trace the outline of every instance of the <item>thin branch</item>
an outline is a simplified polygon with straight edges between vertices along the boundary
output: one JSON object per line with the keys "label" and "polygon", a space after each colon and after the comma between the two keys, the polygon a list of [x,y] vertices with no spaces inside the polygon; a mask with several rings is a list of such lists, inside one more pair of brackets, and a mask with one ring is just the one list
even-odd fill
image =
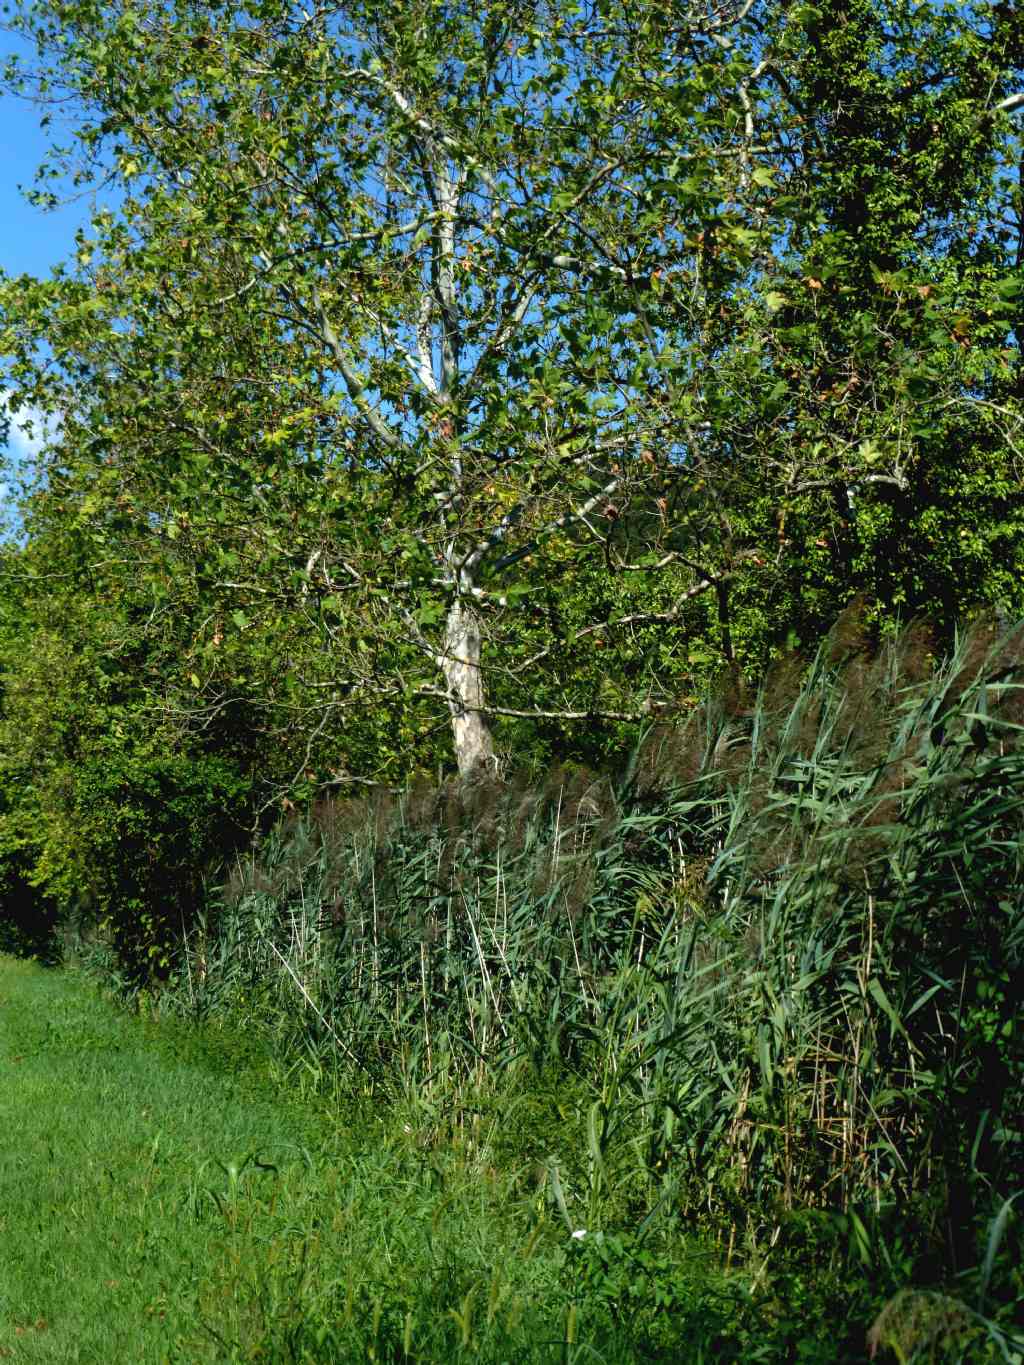
{"label": "thin branch", "polygon": [[[566,647],[570,647],[586,636],[602,631],[635,624],[669,624],[680,619],[684,604],[717,585],[717,579],[706,578],[685,591],[678,600],[676,607],[665,613],[636,613],[595,623],[580,629],[568,640],[564,642]],[[532,655],[521,664],[504,670],[508,676],[517,676],[559,648],[557,644],[548,646]]]}
{"label": "thin branch", "polygon": [[[503,556],[493,566],[495,573],[507,568],[533,553],[542,538],[564,529],[576,522],[582,522],[587,525],[587,516],[598,504],[617,490],[622,480],[617,477],[609,482],[583,504],[579,507],[572,507],[569,512],[545,525],[522,547]],[[488,550],[496,543],[489,540],[477,547],[472,553],[474,567]]]}
{"label": "thin branch", "polygon": [[[586,720],[601,719],[625,721],[639,721],[650,713],[651,703],[647,702],[639,711],[624,712],[608,711],[594,708],[585,710],[516,709],[490,705],[482,706],[473,706],[462,703],[462,710],[490,715],[499,715],[514,718],[566,720]],[[424,687],[417,690],[416,695],[434,697],[450,701],[451,694],[439,688]]]}
{"label": "thin branch", "polygon": [[366,398],[365,391],[366,386],[348,360],[343,347],[326,314],[319,291],[314,286],[312,295],[320,326],[322,338],[334,357],[354,404],[379,438],[391,449],[404,449],[404,444],[395,432],[391,429],[371,402]]}

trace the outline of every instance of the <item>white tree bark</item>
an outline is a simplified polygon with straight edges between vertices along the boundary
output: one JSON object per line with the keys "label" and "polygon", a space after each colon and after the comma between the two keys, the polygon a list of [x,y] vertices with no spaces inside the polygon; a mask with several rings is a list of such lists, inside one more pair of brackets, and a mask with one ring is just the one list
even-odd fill
{"label": "white tree bark", "polygon": [[483,771],[495,771],[495,754],[491,733],[484,711],[485,691],[481,666],[481,637],[479,621],[473,608],[461,598],[456,598],[448,612],[445,635],[445,651],[439,661],[447,686],[456,760],[460,776],[468,777]]}

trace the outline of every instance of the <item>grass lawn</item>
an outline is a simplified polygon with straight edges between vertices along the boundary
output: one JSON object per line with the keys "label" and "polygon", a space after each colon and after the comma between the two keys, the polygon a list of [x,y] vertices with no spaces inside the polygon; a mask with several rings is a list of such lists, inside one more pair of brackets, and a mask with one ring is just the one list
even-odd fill
{"label": "grass lawn", "polygon": [[128,1018],[74,975],[0,957],[0,1358],[29,1362],[102,1362],[486,1358],[503,1341],[498,1358],[557,1359],[564,1353],[564,1306],[552,1294],[562,1238],[509,1199],[493,1175],[470,1168],[464,1158],[427,1151],[405,1131],[393,1136],[364,1114],[343,1127],[276,1094],[257,1055],[238,1062],[239,1040]]}

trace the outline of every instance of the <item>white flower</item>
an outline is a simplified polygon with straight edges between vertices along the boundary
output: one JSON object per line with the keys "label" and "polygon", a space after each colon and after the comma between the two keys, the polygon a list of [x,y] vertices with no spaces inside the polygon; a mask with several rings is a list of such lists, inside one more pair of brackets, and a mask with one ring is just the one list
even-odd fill
{"label": "white flower", "polygon": [[586,1238],[587,1234],[587,1230],[583,1228],[572,1231],[571,1236],[573,1240],[582,1240]]}

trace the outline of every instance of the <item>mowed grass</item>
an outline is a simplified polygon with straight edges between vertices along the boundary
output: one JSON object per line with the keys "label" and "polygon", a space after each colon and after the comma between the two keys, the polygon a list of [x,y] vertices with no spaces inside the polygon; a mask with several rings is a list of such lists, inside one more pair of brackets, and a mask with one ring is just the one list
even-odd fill
{"label": "mowed grass", "polygon": [[[302,1125],[288,1109],[251,1097],[252,1074],[235,1077],[202,1061],[179,1059],[72,976],[0,958],[0,1352],[10,1359],[40,1361],[141,1361],[208,1357],[215,1341],[204,1328],[233,1327],[234,1310],[213,1302],[213,1292],[255,1230],[249,1215],[273,1177],[279,1194],[301,1184]],[[233,1191],[224,1170],[254,1157],[277,1168],[277,1175],[250,1166]],[[234,1200],[222,1216],[208,1190]]]}
{"label": "mowed grass", "polygon": [[[142,1362],[172,1360],[373,1358],[376,1336],[381,1358],[390,1355],[389,1334],[414,1357],[420,1338],[474,1337],[472,1289],[501,1302],[516,1317],[505,1273],[493,1274],[519,1251],[498,1200],[479,1218],[489,1191],[454,1170],[455,1186],[408,1141],[345,1130],[270,1093],[257,1056],[238,1066],[238,1041],[178,1033],[122,1015],[72,975],[0,958],[0,1357],[21,1361]],[[440,1219],[447,1233],[473,1231],[477,1240],[456,1237],[461,1254],[431,1253]],[[446,1309],[462,1310],[468,1292],[470,1321],[461,1329]],[[432,1296],[432,1323],[417,1323],[416,1309]],[[424,1294],[431,1271],[437,1295]]]}
{"label": "mowed grass", "polygon": [[[123,1362],[432,1360],[556,1361],[706,1358],[692,1331],[706,1342],[708,1320],[697,1293],[685,1313],[680,1300],[650,1317],[642,1278],[608,1291],[594,1277],[546,1196],[543,1168],[496,1171],[487,1131],[398,1122],[393,1111],[293,1104],[257,1047],[236,1036],[126,1015],[75,974],[0,957],[0,1359],[27,1362]],[[677,1286],[706,1280],[706,1270],[660,1261]],[[644,1319],[642,1352],[635,1354],[639,1317]],[[627,1292],[636,1307],[622,1313]]]}

